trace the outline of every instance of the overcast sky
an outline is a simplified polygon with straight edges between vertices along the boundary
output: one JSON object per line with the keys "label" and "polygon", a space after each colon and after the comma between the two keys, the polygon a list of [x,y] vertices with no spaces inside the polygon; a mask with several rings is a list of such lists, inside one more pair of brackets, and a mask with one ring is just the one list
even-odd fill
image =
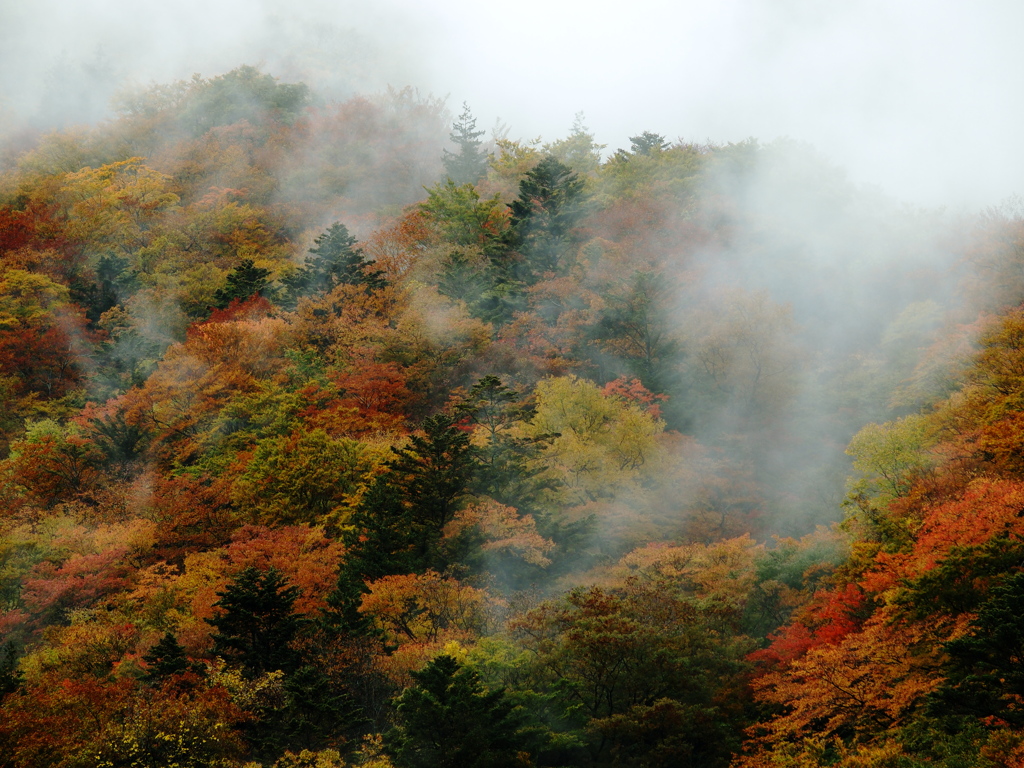
{"label": "overcast sky", "polygon": [[223,72],[247,62],[286,80],[302,79],[338,95],[410,84],[447,100],[454,113],[466,100],[484,128],[504,120],[512,137],[554,139],[566,135],[577,111],[608,150],[628,146],[628,136],[650,129],[672,139],[727,141],[785,136],[811,143],[859,182],[874,184],[893,195],[918,204],[993,205],[1024,189],[1024,142],[1019,138],[1024,110],[1024,2],[1005,0],[701,0],[609,2],[604,1],[522,0],[510,3],[416,0],[176,0],[0,0],[0,107],[12,114],[59,122],[61,113],[78,119],[100,117],[112,83],[130,80],[142,84]]}

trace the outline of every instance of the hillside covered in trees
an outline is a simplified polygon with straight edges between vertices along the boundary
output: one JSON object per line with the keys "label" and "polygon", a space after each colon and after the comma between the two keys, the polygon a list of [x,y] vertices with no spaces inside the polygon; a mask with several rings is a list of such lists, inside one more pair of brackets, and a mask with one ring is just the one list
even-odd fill
{"label": "hillside covered in trees", "polygon": [[405,89],[333,103],[251,66],[124,95],[114,120],[53,133],[7,133],[0,151],[0,758],[2,768],[590,766],[882,767],[1024,766],[1024,217],[1013,206],[971,215],[909,208],[851,183],[812,148],[789,141],[697,145],[638,128],[629,148],[606,151],[578,118],[564,139],[525,141],[479,131],[471,111]]}

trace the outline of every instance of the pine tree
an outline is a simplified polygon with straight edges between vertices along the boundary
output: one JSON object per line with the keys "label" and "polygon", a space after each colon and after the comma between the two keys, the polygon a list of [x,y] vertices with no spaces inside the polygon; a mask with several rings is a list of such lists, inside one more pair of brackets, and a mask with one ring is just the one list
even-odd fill
{"label": "pine tree", "polygon": [[308,623],[294,612],[294,603],[300,593],[297,587],[287,585],[283,574],[273,567],[264,572],[249,566],[222,592],[217,593],[221,598],[214,606],[223,610],[207,622],[216,627],[213,653],[238,666],[248,678],[255,679],[269,672],[283,671],[283,701],[257,713],[258,717],[246,726],[246,738],[261,759],[270,762],[288,748],[320,749],[339,734],[364,719],[351,697],[335,687],[322,668],[298,650],[295,641]]}
{"label": "pine tree", "polygon": [[448,256],[442,261],[442,271],[438,281],[438,289],[441,294],[453,299],[464,301],[473,312],[488,286],[490,281],[485,267],[469,259],[464,251],[459,248],[450,252]]}
{"label": "pine tree", "polygon": [[257,267],[252,259],[245,259],[227,276],[226,285],[214,292],[214,303],[217,308],[224,309],[234,300],[243,300],[255,295],[265,296],[269,291],[269,270]]}
{"label": "pine tree", "polygon": [[150,438],[150,433],[143,425],[135,423],[128,423],[123,412],[119,411],[112,416],[91,419],[89,423],[93,440],[109,461],[122,467],[140,456],[145,450]]}
{"label": "pine tree", "polygon": [[336,222],[314,239],[314,247],[308,250],[313,257],[303,266],[282,281],[287,288],[292,304],[300,297],[330,290],[340,284],[362,285],[369,289],[379,289],[387,285],[381,272],[372,268],[372,264],[366,262],[356,246],[358,242],[343,223]]}
{"label": "pine tree", "polygon": [[932,707],[935,714],[942,716],[961,714],[980,718],[995,717],[1006,721],[1015,727],[1024,726],[1024,714],[1017,704],[1024,695],[1024,572],[1016,572],[991,589],[989,597],[980,607],[969,634],[946,643],[945,648],[950,658],[947,670],[947,681],[933,694]]}
{"label": "pine tree", "polygon": [[0,653],[0,700],[9,693],[12,693],[19,689],[23,681],[17,662],[17,654],[13,643],[6,643]]}
{"label": "pine tree", "polygon": [[441,550],[442,530],[452,518],[472,478],[473,462],[468,435],[458,427],[452,417],[441,414],[426,419],[423,424],[424,436],[413,435],[410,448],[392,449],[396,457],[387,463],[387,471],[375,480],[354,510],[342,539],[347,546],[346,558],[339,571],[337,585],[329,598],[334,627],[360,633],[368,631],[366,623],[358,612],[358,605],[366,590],[365,584],[388,575],[424,572],[431,567],[441,571],[451,564],[450,554]]}
{"label": "pine tree", "polygon": [[636,155],[649,155],[663,151],[669,146],[665,140],[664,136],[649,131],[645,131],[637,136],[630,137],[631,147],[631,152]]}
{"label": "pine tree", "polygon": [[334,687],[330,679],[318,668],[306,664],[285,680],[286,706],[276,722],[267,731],[277,731],[276,743],[291,750],[306,749],[312,750],[322,749],[337,735],[366,721],[352,698]]}
{"label": "pine tree", "polygon": [[417,684],[407,689],[397,700],[398,726],[387,736],[400,768],[504,768],[529,765],[520,731],[521,718],[502,691],[489,692],[484,689],[476,672],[463,667],[452,657],[443,655],[434,659],[421,671],[411,673]]}
{"label": "pine tree", "polygon": [[444,413],[424,419],[422,427],[425,434],[411,436],[411,448],[392,448],[395,458],[388,462],[389,469],[394,473],[398,486],[412,506],[412,517],[418,524],[422,524],[438,534],[451,519],[457,507],[457,502],[465,493],[473,471],[468,434],[457,426],[453,417]]}
{"label": "pine tree", "polygon": [[171,676],[188,672],[199,672],[202,668],[199,664],[190,660],[187,656],[184,649],[171,632],[167,632],[156,645],[151,648],[142,658],[146,662],[148,669],[144,679],[150,683],[158,683]]}
{"label": "pine tree", "polygon": [[503,384],[497,376],[489,375],[480,379],[471,389],[466,401],[456,409],[471,422],[484,428],[487,442],[472,446],[471,453],[474,463],[474,471],[470,488],[476,493],[517,509],[522,513],[533,513],[540,494],[551,485],[551,481],[538,479],[532,466],[539,457],[541,449],[553,436],[522,437],[516,434],[513,425],[533,417],[533,409],[522,403],[519,393]]}
{"label": "pine tree", "polygon": [[548,154],[520,182],[519,197],[511,205],[510,245],[524,257],[517,276],[526,284],[534,284],[548,272],[565,273],[569,266],[574,240],[572,231],[582,216],[583,182],[570,168]]}
{"label": "pine tree", "polygon": [[85,308],[86,317],[94,326],[104,313],[114,307],[137,290],[139,286],[137,278],[130,268],[130,262],[113,254],[105,254],[98,259],[95,269],[95,282],[80,287],[76,285],[73,289],[79,301]]}
{"label": "pine tree", "polygon": [[216,594],[221,598],[213,606],[222,610],[206,621],[215,627],[213,653],[243,668],[248,676],[255,678],[264,673],[279,670],[290,673],[300,666],[300,656],[291,646],[301,626],[301,619],[292,610],[299,593],[299,588],[286,586],[284,575],[273,567],[264,572],[251,566],[240,572],[224,591]]}
{"label": "pine tree", "polygon": [[480,138],[485,132],[475,130],[476,122],[467,104],[464,103],[462,112],[454,124],[450,137],[458,152],[444,150],[443,161],[447,176],[456,184],[476,183],[486,172],[488,157],[482,149]]}
{"label": "pine tree", "polygon": [[349,524],[341,536],[348,549],[342,569],[349,582],[372,581],[387,575],[419,571],[425,567],[416,555],[415,546],[422,536],[394,476],[386,473],[376,479],[361,499],[350,517]]}
{"label": "pine tree", "polygon": [[621,275],[619,289],[606,293],[604,307],[599,311],[597,323],[590,329],[590,337],[617,357],[615,367],[625,364],[630,372],[639,378],[647,389],[662,393],[669,386],[674,364],[679,358],[679,344],[672,336],[671,291],[663,276],[655,272],[637,271],[631,276]]}

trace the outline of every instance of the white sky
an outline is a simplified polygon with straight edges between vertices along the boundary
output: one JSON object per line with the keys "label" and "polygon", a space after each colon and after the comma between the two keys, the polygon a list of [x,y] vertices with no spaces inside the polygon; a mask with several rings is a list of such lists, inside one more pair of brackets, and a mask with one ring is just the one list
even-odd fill
{"label": "white sky", "polygon": [[1017,0],[638,0],[632,2],[529,0],[498,4],[463,0],[177,0],[0,0],[0,108],[33,111],[45,89],[65,81],[61,68],[103,60],[116,75],[142,83],[223,72],[243,63],[257,63],[284,80],[305,77],[314,85],[369,89],[410,84],[448,99],[454,113],[466,100],[483,128],[500,118],[510,126],[511,137],[555,139],[565,135],[580,110],[598,141],[613,149],[628,146],[628,136],[650,129],[672,139],[734,141],[753,136],[765,142],[781,135],[809,142],[846,169],[857,182],[876,184],[897,197],[921,204],[988,205],[1024,191],[1024,143],[1019,137],[1024,110],[1024,3]]}

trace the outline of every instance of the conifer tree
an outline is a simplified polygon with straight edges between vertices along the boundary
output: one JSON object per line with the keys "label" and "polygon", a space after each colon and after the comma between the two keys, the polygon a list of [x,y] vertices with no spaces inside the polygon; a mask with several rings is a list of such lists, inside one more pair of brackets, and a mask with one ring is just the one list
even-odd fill
{"label": "conifer tree", "polygon": [[443,162],[447,175],[456,184],[476,183],[485,173],[487,166],[487,155],[483,150],[480,138],[485,132],[476,130],[476,121],[466,103],[464,103],[462,112],[454,124],[450,139],[457,149],[456,153],[444,149]]}
{"label": "conifer tree", "polygon": [[523,259],[518,276],[523,283],[534,284],[548,272],[563,273],[568,269],[573,245],[573,230],[582,215],[583,182],[570,168],[548,154],[521,180],[518,198],[511,203],[510,245],[519,252]]}
{"label": "conifer tree", "polygon": [[389,469],[395,474],[398,486],[412,506],[413,519],[439,533],[451,519],[456,509],[458,499],[464,495],[472,473],[472,461],[468,434],[457,426],[454,418],[446,414],[439,414],[423,420],[424,436],[414,435],[410,438],[411,448],[392,448],[395,458],[388,462]]}
{"label": "conifer tree", "polygon": [[604,295],[605,304],[598,314],[598,320],[591,330],[591,337],[619,361],[651,391],[662,392],[669,386],[673,362],[678,361],[679,345],[671,332],[671,288],[660,273],[637,271],[631,276],[621,276],[619,288]]}
{"label": "conifer tree", "polygon": [[451,564],[449,555],[441,550],[442,530],[452,518],[471,480],[474,466],[468,434],[461,430],[450,415],[440,414],[426,419],[423,424],[424,436],[413,435],[410,448],[392,449],[396,457],[387,463],[387,471],[375,480],[357,506],[342,537],[347,547],[346,558],[339,571],[337,585],[329,599],[335,624],[354,632],[365,632],[368,627],[357,610],[366,583],[388,575],[424,572],[431,567],[441,571]]}
{"label": "conifer tree", "polygon": [[301,620],[292,610],[299,593],[298,587],[287,586],[283,574],[273,567],[264,572],[251,566],[240,572],[224,591],[216,594],[221,598],[213,606],[222,609],[213,618],[206,620],[218,630],[212,635],[214,654],[223,657],[226,661],[240,665],[250,677],[257,677],[264,673],[279,670],[290,673],[299,667],[300,655],[290,646],[300,628]]}
{"label": "conifer tree", "polygon": [[345,730],[359,726],[365,719],[351,696],[338,690],[322,670],[310,665],[304,665],[286,678],[284,686],[287,702],[277,721],[267,731],[268,736],[276,737],[267,741],[291,749],[320,749]]}
{"label": "conifer tree", "polygon": [[398,725],[388,736],[400,768],[505,768],[518,765],[529,765],[520,733],[520,720],[512,704],[502,691],[485,691],[475,671],[463,667],[451,656],[443,655],[434,659],[421,671],[411,673],[417,684],[407,689],[397,700]]}
{"label": "conifer tree", "polygon": [[159,642],[142,657],[148,667],[145,680],[151,683],[157,683],[173,675],[189,672],[197,672],[201,671],[201,666],[187,657],[184,649],[171,632],[166,632]]}
{"label": "conifer tree", "polygon": [[305,265],[283,280],[292,302],[303,296],[328,291],[340,284],[362,285],[370,289],[378,289],[387,285],[380,272],[372,268],[372,264],[366,262],[356,246],[358,242],[343,223],[336,222],[314,239],[314,247],[308,250],[313,257]]}
{"label": "conifer tree", "polygon": [[255,295],[265,296],[268,291],[270,270],[255,266],[253,259],[245,259],[227,276],[226,285],[214,292],[214,303],[217,308],[224,309],[234,300],[243,300]]}
{"label": "conifer tree", "polygon": [[122,467],[138,457],[143,453],[150,438],[148,430],[142,425],[128,422],[123,412],[118,412],[106,418],[94,418],[89,421],[93,440],[109,461]]}
{"label": "conifer tree", "polygon": [[458,412],[483,429],[487,441],[472,447],[471,454],[475,466],[470,487],[474,492],[515,508],[522,513],[533,513],[542,490],[551,487],[552,481],[538,478],[531,465],[539,458],[541,448],[553,437],[545,435],[530,437],[521,436],[512,428],[516,423],[529,420],[535,414],[532,408],[522,403],[519,393],[505,385],[497,376],[489,375],[482,378],[472,387],[466,400],[457,408]]}
{"label": "conifer tree", "polygon": [[631,147],[631,152],[636,155],[650,155],[659,152],[664,151],[668,146],[664,136],[649,131],[645,131],[639,135],[630,137]]}
{"label": "conifer tree", "polygon": [[335,687],[324,671],[297,649],[295,641],[306,622],[294,612],[294,603],[301,590],[287,586],[283,573],[272,567],[264,572],[250,566],[241,572],[225,590],[217,593],[221,599],[213,605],[224,610],[207,622],[216,627],[213,652],[230,663],[239,665],[246,676],[253,680],[268,672],[283,671],[283,701],[269,709],[259,711],[258,719],[246,726],[246,737],[257,755],[269,762],[289,747],[316,749],[323,747],[333,738],[363,718],[350,696]]}
{"label": "conifer tree", "polygon": [[947,680],[933,695],[932,710],[941,715],[964,714],[980,718],[991,717],[1002,719],[1016,727],[1024,726],[1024,715],[1017,704],[1024,696],[1024,572],[1014,572],[1000,584],[992,588],[988,599],[979,608],[970,633],[965,636],[946,643],[945,648],[950,657]]}
{"label": "conifer tree", "polygon": [[17,661],[17,655],[13,643],[6,643],[0,653],[0,701],[4,696],[17,690],[22,685],[22,676],[18,668]]}
{"label": "conifer tree", "polygon": [[438,291],[447,297],[465,302],[471,313],[477,314],[477,305],[489,285],[489,276],[486,269],[479,264],[471,261],[462,249],[454,249],[442,262],[442,270],[438,282]]}
{"label": "conifer tree", "polygon": [[348,548],[342,569],[346,582],[372,581],[390,574],[414,572],[423,568],[414,551],[414,547],[419,538],[416,524],[393,475],[385,474],[376,479],[357,505],[341,538]]}

